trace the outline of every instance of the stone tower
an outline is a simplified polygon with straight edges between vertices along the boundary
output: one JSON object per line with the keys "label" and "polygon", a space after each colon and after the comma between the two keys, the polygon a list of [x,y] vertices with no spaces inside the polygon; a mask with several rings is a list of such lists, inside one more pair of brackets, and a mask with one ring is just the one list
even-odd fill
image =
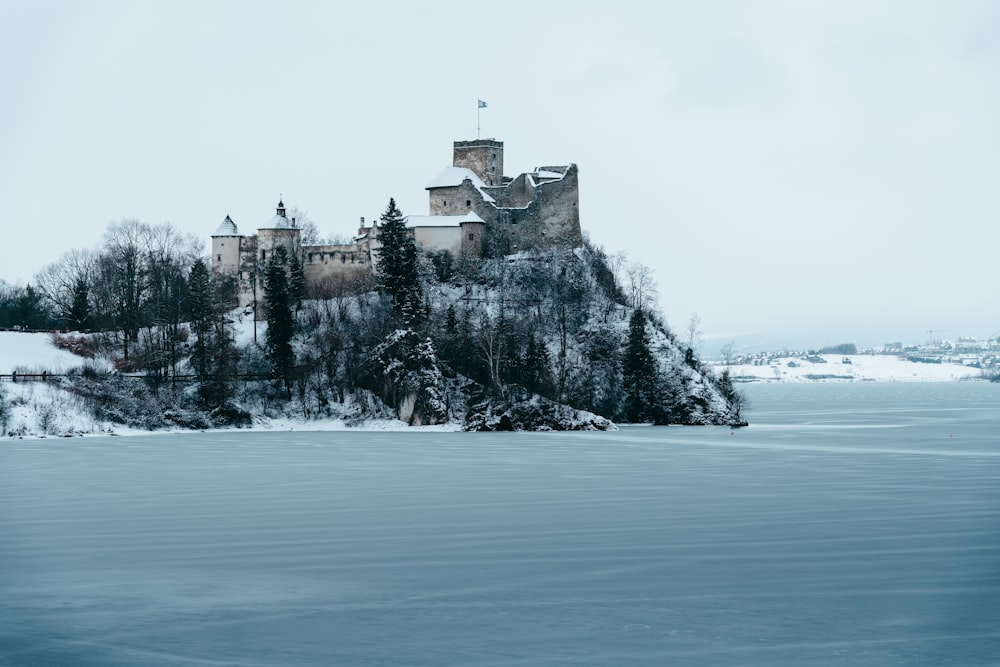
{"label": "stone tower", "polygon": [[454,141],[453,166],[468,168],[479,176],[486,186],[503,186],[503,142],[492,139],[479,139],[467,141]]}

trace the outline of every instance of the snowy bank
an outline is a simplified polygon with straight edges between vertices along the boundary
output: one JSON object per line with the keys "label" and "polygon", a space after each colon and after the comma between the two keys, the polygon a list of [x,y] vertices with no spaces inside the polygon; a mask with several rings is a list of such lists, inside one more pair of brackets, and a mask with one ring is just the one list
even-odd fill
{"label": "snowy bank", "polygon": [[719,363],[717,367],[720,374],[726,367],[735,381],[752,382],[841,382],[864,381],[893,382],[943,382],[981,379],[980,369],[953,363],[927,363],[912,361],[905,357],[890,355],[823,355],[777,357],[759,365],[751,364],[734,364],[727,367]]}

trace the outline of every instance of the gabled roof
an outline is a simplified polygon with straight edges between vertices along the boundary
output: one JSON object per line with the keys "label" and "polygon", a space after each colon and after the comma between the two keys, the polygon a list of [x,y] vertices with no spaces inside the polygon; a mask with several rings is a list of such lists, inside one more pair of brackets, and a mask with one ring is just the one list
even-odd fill
{"label": "gabled roof", "polygon": [[468,168],[451,166],[444,168],[438,175],[425,189],[432,189],[442,187],[452,187],[460,185],[466,179],[471,180],[473,186],[477,188],[485,201],[494,203],[494,199],[483,191],[483,188],[487,187],[477,174]]}
{"label": "gabled roof", "polygon": [[224,220],[212,235],[213,236],[239,236],[237,225],[232,220],[228,214]]}

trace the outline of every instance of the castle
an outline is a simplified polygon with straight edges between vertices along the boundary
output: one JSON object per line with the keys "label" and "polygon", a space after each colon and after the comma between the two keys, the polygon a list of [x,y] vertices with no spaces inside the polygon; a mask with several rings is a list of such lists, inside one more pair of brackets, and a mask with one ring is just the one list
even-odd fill
{"label": "castle", "polygon": [[[425,252],[446,251],[455,257],[476,257],[564,247],[578,247],[583,242],[578,209],[578,178],[576,165],[541,167],[513,178],[503,176],[503,142],[493,139],[454,142],[453,165],[445,168],[426,188],[429,194],[429,215],[409,215],[404,220],[418,246]],[[378,222],[366,226],[363,218],[352,243],[310,245],[301,243],[301,230],[294,218],[289,218],[283,202],[279,201],[275,215],[250,236],[241,235],[235,222],[228,215],[212,235],[212,268],[215,275],[235,279],[237,302],[242,308],[262,301],[261,269],[279,244],[297,255],[302,263],[308,295],[329,296],[351,290],[351,285],[370,284],[377,267],[376,249],[380,247]]]}

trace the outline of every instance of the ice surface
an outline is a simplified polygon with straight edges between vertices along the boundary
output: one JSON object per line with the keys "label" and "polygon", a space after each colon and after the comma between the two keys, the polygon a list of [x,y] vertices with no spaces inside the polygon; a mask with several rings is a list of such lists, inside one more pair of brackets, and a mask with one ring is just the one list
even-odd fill
{"label": "ice surface", "polygon": [[428,665],[991,665],[1000,651],[1000,385],[979,383],[869,385],[749,385],[753,425],[747,429],[633,427],[610,433],[534,434],[398,433],[234,433],[0,442],[0,665]]}

